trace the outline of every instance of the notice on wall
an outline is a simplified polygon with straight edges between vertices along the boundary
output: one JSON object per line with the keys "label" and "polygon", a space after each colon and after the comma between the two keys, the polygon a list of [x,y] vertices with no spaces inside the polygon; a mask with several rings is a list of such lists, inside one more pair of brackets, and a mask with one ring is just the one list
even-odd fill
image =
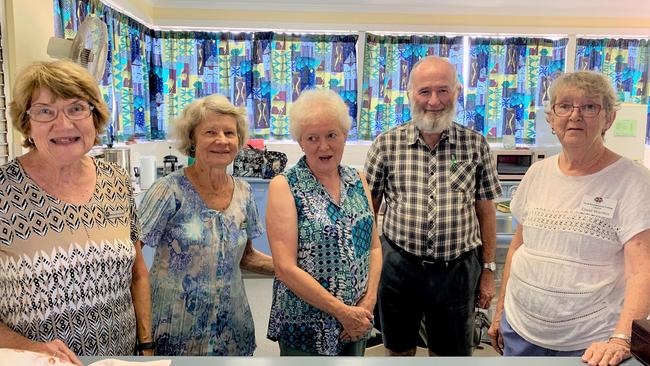
{"label": "notice on wall", "polygon": [[634,160],[644,161],[646,125],[648,117],[648,108],[647,104],[641,104],[623,103],[616,114],[616,119],[612,127],[606,132],[605,139],[605,145],[613,151]]}
{"label": "notice on wall", "polygon": [[615,136],[622,137],[633,137],[637,136],[637,121],[630,119],[623,119],[621,120],[616,120],[614,126],[614,130],[613,132]]}

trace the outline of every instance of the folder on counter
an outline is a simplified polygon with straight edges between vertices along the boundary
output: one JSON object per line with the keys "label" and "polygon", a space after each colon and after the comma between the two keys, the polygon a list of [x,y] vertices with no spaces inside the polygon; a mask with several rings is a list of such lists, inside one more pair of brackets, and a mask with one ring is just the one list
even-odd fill
{"label": "folder on counter", "polygon": [[497,203],[496,205],[496,209],[501,212],[508,213],[510,213],[510,200],[506,200],[508,201],[502,201]]}

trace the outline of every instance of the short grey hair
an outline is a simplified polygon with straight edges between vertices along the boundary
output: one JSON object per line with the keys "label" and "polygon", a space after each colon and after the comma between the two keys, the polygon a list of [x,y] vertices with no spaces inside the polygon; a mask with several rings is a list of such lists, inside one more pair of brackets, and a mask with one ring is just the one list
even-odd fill
{"label": "short grey hair", "polygon": [[339,126],[346,136],[351,127],[351,118],[349,114],[349,108],[337,92],[327,89],[309,89],[302,92],[299,97],[292,105],[289,115],[289,131],[294,141],[299,141],[302,135],[302,129],[306,123],[315,121],[324,114],[334,117],[339,122]]}
{"label": "short grey hair", "polygon": [[438,56],[427,56],[422,58],[414,64],[409,73],[409,76],[407,84],[407,93],[409,94],[409,98],[412,90],[412,76],[415,70],[422,64],[431,62],[435,61],[439,61],[443,62],[449,66],[450,71],[452,71],[454,84],[453,82],[452,88],[456,88],[460,86],[460,81],[458,77],[458,74],[454,66],[447,58],[443,58]]}
{"label": "short grey hair", "polygon": [[553,81],[548,90],[550,101],[545,104],[545,112],[548,114],[552,113],[552,107],[556,102],[559,91],[568,88],[576,88],[584,92],[591,97],[602,97],[603,104],[602,108],[610,119],[612,113],[621,107],[611,82],[607,77],[600,73],[592,71],[577,71],[563,74]]}
{"label": "short grey hair", "polygon": [[194,131],[197,126],[206,118],[208,113],[218,114],[233,117],[236,122],[236,127],[238,139],[238,147],[240,150],[248,138],[248,121],[246,109],[236,107],[223,95],[214,94],[205,97],[197,99],[185,107],[182,116],[175,121],[173,135],[178,141],[178,150],[188,156],[194,157],[194,151],[195,140]]}

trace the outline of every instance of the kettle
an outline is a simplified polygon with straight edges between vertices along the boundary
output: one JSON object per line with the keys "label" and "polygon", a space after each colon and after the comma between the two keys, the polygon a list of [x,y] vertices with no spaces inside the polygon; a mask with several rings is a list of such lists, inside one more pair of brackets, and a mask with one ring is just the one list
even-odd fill
{"label": "kettle", "polygon": [[115,163],[120,166],[124,168],[130,174],[131,170],[130,169],[130,148],[105,148],[100,155],[101,158],[106,161]]}
{"label": "kettle", "polygon": [[[169,155],[164,156],[163,161],[163,175],[167,175],[179,169],[180,167],[178,162],[178,158],[170,153]],[[170,146],[170,150],[171,152],[171,148]]]}

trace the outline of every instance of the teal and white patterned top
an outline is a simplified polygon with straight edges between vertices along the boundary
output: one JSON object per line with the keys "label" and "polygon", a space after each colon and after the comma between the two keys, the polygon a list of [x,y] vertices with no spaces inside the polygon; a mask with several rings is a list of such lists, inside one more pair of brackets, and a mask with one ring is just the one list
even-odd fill
{"label": "teal and white patterned top", "polygon": [[235,178],[233,196],[230,204],[223,212],[208,208],[182,170],[171,174],[158,181],[147,191],[139,210],[142,220],[142,243],[156,248],[150,279],[152,288],[153,328],[157,355],[189,356],[208,355],[226,355],[235,356],[252,355],[255,348],[254,325],[246,295],[240,268],[240,262],[248,239],[259,236],[262,232],[256,205],[248,183]]}
{"label": "teal and white patterned top", "polygon": [[[370,250],[374,217],[358,173],[354,168],[339,166],[341,185],[340,205],[333,201],[330,195],[309,169],[304,156],[296,165],[283,174],[287,180],[295,201],[298,217],[298,251],[297,256],[298,266],[312,276],[328,291],[347,305],[355,305],[365,294],[368,284]],[[267,337],[272,340],[282,342],[294,349],[326,355],[336,355],[340,352],[342,344],[339,338],[342,328],[341,324],[332,316],[308,304],[296,295],[276,278],[274,282],[272,306]]]}

